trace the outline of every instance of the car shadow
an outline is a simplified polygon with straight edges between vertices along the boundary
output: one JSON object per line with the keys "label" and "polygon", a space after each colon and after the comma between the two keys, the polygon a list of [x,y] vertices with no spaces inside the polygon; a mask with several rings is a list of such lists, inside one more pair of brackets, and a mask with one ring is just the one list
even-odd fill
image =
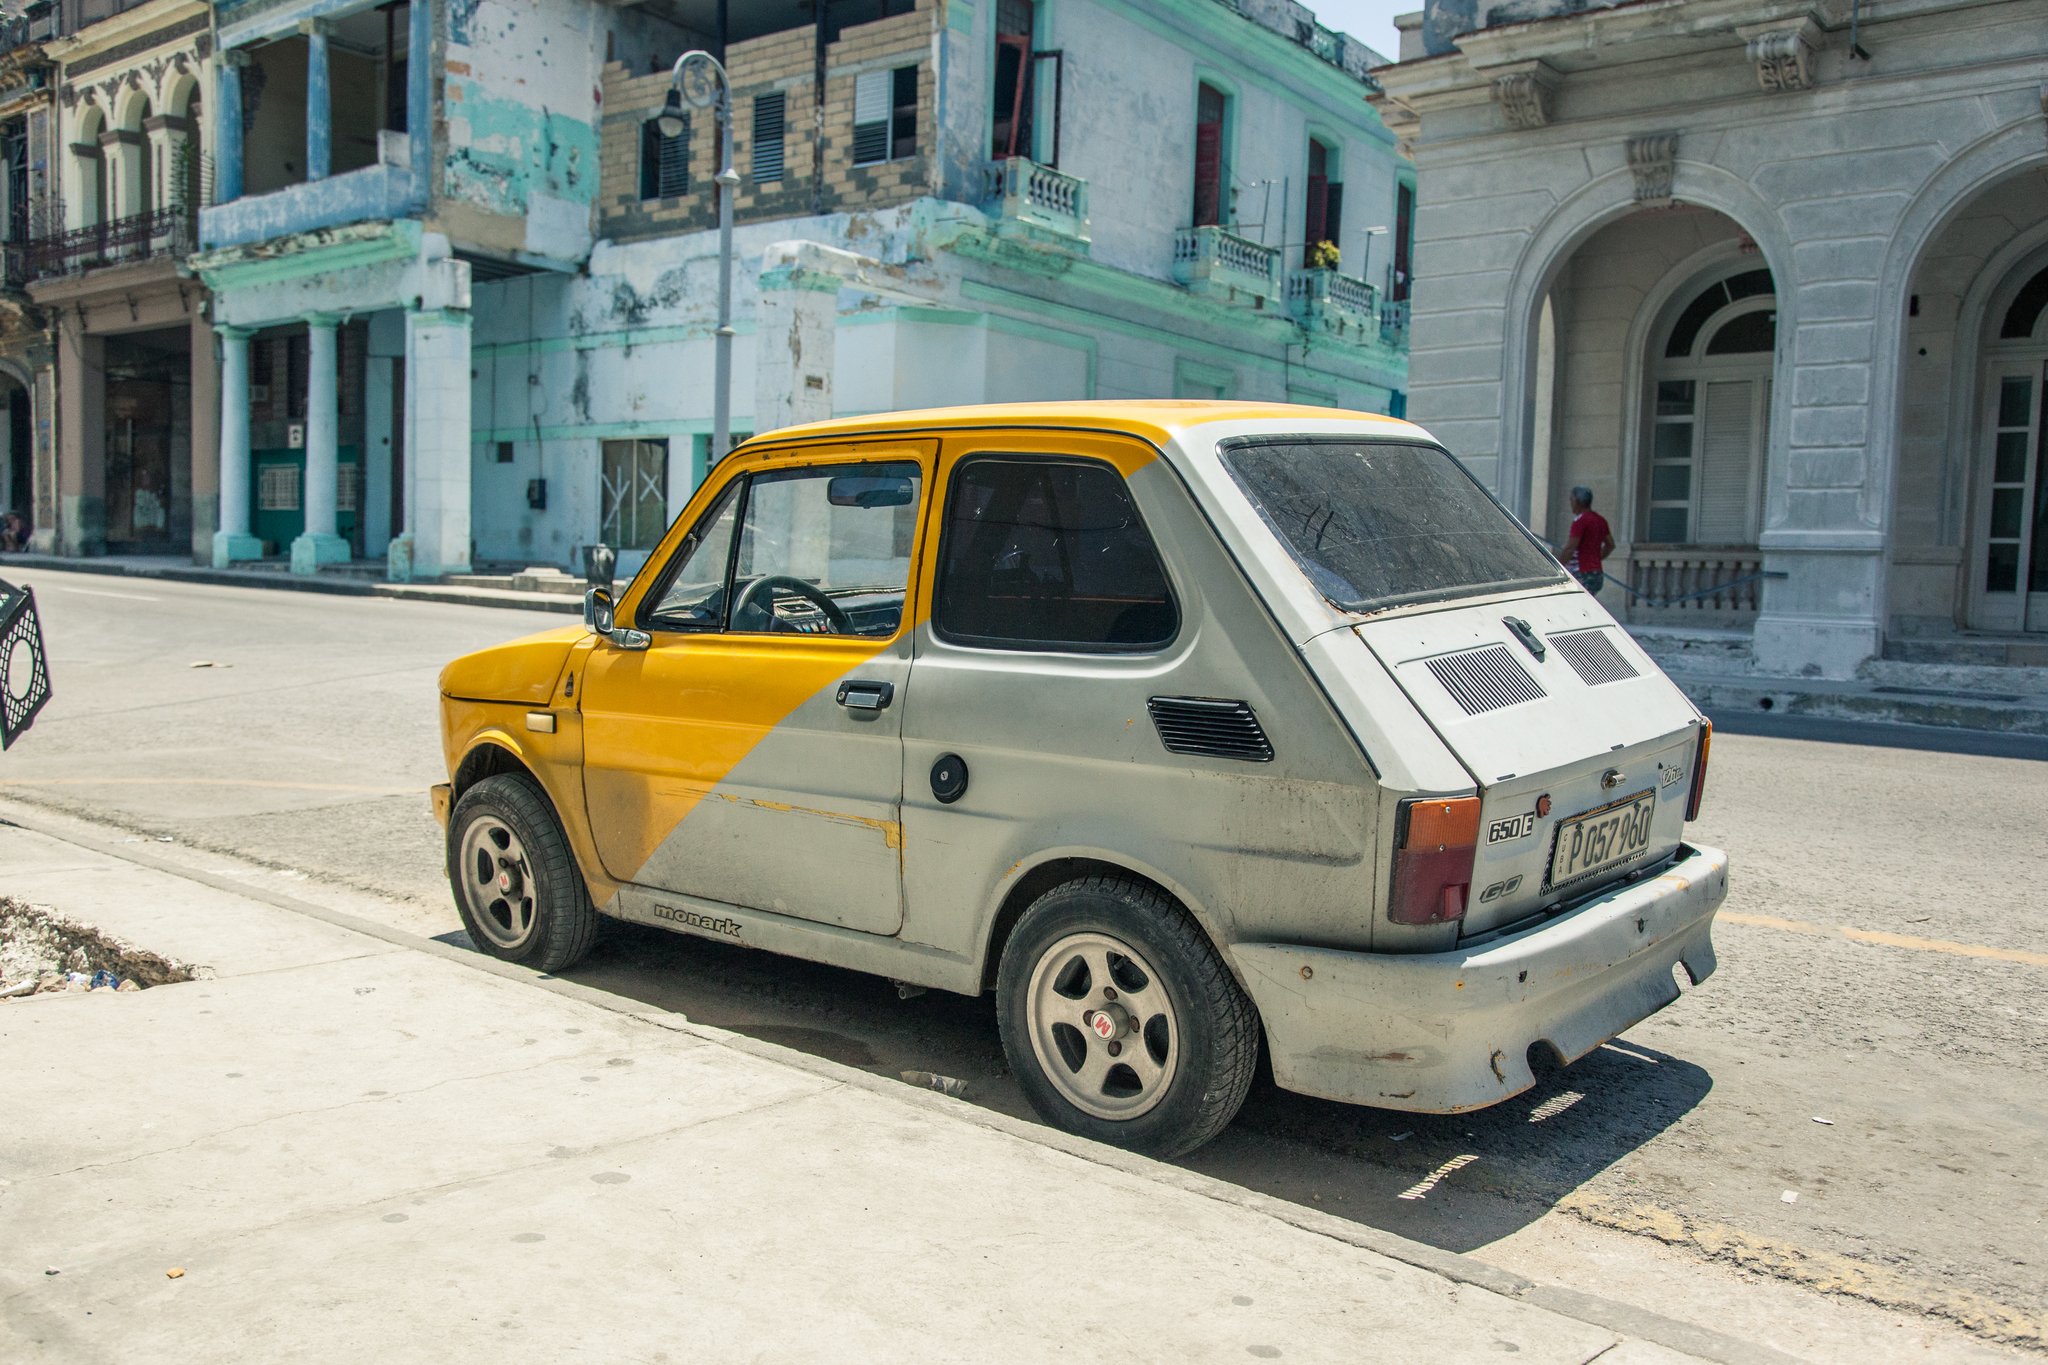
{"label": "car shadow", "polygon": [[[1494,1106],[1460,1115],[1414,1114],[1314,1099],[1278,1088],[1263,1057],[1248,1100],[1230,1128],[1174,1165],[1452,1251],[1471,1251],[1533,1224],[1563,1198],[1676,1124],[1711,1092],[1712,1077],[1693,1062],[1631,1042],[1624,1035],[1564,1068],[1538,1048],[1530,1058],[1538,1079],[1530,1091]],[[965,1080],[969,1103],[1038,1123],[1010,1071],[997,1032],[994,999],[931,991],[906,998],[880,977],[643,926],[608,921],[598,947],[564,978],[711,1025],[897,1080],[908,1070]]]}

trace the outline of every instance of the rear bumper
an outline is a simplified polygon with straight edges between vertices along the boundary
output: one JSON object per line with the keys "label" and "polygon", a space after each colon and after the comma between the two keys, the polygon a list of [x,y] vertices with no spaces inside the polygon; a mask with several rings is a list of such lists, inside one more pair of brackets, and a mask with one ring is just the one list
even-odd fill
{"label": "rear bumper", "polygon": [[1274,944],[1238,944],[1231,950],[1266,1026],[1277,1083],[1290,1090],[1340,1101],[1421,1112],[1456,1112],[1483,1107],[1518,1094],[1534,1083],[1525,1054],[1539,1040],[1573,1061],[1678,998],[1671,968],[1681,961],[1695,983],[1714,971],[1711,922],[1726,893],[1728,858],[1719,850],[1682,846],[1677,862],[1653,879],[1618,888],[1547,925],[1470,950],[1414,955],[1371,954]]}

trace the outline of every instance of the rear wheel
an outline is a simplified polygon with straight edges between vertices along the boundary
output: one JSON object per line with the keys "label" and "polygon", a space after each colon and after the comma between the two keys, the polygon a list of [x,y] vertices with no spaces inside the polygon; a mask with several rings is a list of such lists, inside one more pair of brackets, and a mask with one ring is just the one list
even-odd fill
{"label": "rear wheel", "polygon": [[1026,910],[1006,946],[998,976],[998,1019],[1006,1052],[1028,1100],[1046,1122],[1083,1136],[1160,1156],[1175,1156],[1200,1146],[1225,1128],[1244,1100],[1256,1062],[1259,1034],[1256,1012],[1195,920],[1158,889],[1115,877],[1070,882],[1044,894]]}
{"label": "rear wheel", "polygon": [[542,789],[529,776],[514,773],[491,776],[466,789],[450,816],[448,844],[449,878],[459,913],[474,946],[492,956],[547,972],[562,971],[585,956],[594,942],[599,921],[559,823]]}

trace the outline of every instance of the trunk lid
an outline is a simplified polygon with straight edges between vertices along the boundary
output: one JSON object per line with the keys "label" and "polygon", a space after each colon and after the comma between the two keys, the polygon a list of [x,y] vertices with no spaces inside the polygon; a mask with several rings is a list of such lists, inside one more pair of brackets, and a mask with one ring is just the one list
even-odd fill
{"label": "trunk lid", "polygon": [[[1698,733],[1696,708],[1598,604],[1581,590],[1455,606],[1365,623],[1355,631],[1476,780],[1482,799],[1480,839],[1462,935],[1479,935],[1610,882],[1668,855],[1679,841]],[[1560,825],[1602,808],[1649,810],[1649,844],[1638,855],[1591,873],[1551,877],[1551,856]],[[1622,806],[1648,793],[1654,808]]]}

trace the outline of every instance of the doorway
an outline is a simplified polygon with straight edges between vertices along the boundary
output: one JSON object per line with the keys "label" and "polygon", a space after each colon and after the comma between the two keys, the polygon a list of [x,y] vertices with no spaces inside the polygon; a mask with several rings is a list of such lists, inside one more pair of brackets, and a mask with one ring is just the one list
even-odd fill
{"label": "doorway", "polygon": [[1980,489],[1976,510],[1977,550],[1973,560],[1972,626],[1993,631],[2048,631],[2048,449],[2048,307],[2048,269],[2040,269],[2022,284],[2001,314],[1994,314],[1999,333],[1986,349],[1982,403]]}
{"label": "doorway", "polygon": [[105,345],[104,465],[106,484],[106,540],[109,553],[161,554],[190,545],[190,396],[189,335],[181,328],[166,331],[109,337]]}

